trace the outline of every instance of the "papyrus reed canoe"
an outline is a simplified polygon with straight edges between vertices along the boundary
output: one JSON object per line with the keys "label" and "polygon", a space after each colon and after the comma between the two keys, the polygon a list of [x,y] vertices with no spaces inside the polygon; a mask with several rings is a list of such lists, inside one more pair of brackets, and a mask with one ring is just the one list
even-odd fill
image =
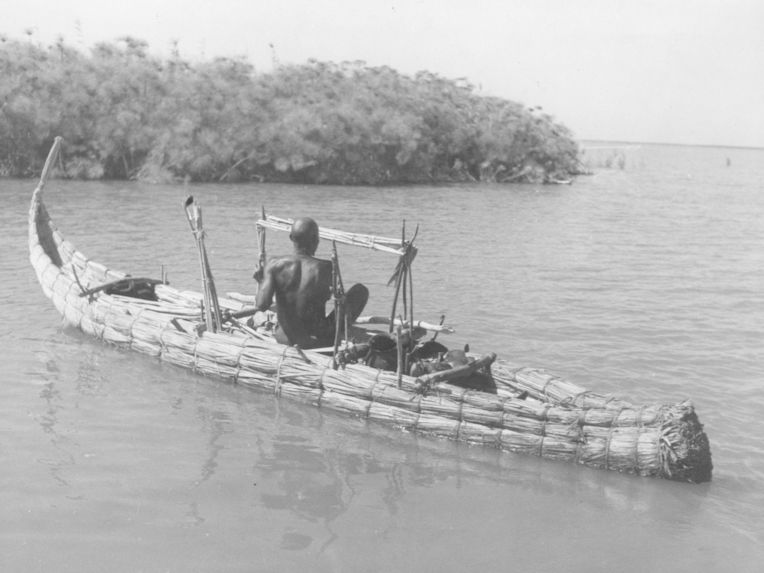
{"label": "papyrus reed canoe", "polygon": [[[29,250],[31,262],[43,291],[63,317],[64,322],[103,341],[146,354],[205,375],[221,378],[324,408],[426,434],[605,469],[695,483],[711,480],[712,463],[708,439],[690,402],[639,405],[591,392],[563,379],[533,368],[516,366],[499,359],[493,363],[491,371],[497,387],[497,394],[465,389],[441,381],[423,393],[416,379],[404,375],[400,387],[395,373],[382,371],[358,363],[334,370],[332,357],[277,344],[272,338],[231,322],[220,332],[199,332],[195,327],[203,318],[200,309],[201,294],[156,284],[157,302],[99,291],[96,287],[128,276],[89,259],[60,234],[52,222],[43,200],[43,188],[59,146],[56,142],[32,198],[29,216]],[[241,303],[221,298],[221,309],[241,310]]]}

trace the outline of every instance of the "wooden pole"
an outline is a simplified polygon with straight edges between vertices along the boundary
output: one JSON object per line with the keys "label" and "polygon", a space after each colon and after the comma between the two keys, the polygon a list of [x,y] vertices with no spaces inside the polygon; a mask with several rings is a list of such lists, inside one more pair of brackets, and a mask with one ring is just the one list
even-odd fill
{"label": "wooden pole", "polygon": [[[393,331],[398,299],[400,294],[401,284],[403,279],[406,260],[405,261],[406,253],[404,249],[404,253],[399,257],[398,270],[395,281],[395,289],[390,319],[389,333],[392,335]],[[403,234],[402,244],[404,244],[405,238],[405,220],[403,220],[402,227],[402,236]]]}
{"label": "wooden pole", "polygon": [[193,196],[189,196],[184,205],[188,221],[196,242],[202,275],[204,303],[203,305],[205,322],[207,329],[213,332],[217,332],[221,325],[221,315],[218,300],[204,241],[204,234],[201,207],[194,203]]}
{"label": "wooden pole", "polygon": [[[395,281],[395,290],[393,300],[392,308],[390,318],[390,322],[389,333],[392,334],[393,333],[397,303],[399,295],[401,285],[402,271],[398,272]],[[402,270],[403,260],[403,256],[401,256],[399,264]]]}
{"label": "wooden pole", "polygon": [[403,347],[401,341],[402,330],[402,326],[399,324],[396,329],[397,337],[396,343],[397,347],[397,385],[400,389],[402,385],[403,363]]}
{"label": "wooden pole", "polygon": [[414,306],[413,283],[413,279],[412,270],[411,266],[408,266],[409,300],[409,324],[412,331],[412,335],[413,337],[414,319]]}
{"label": "wooden pole", "polygon": [[221,315],[221,311],[219,306],[219,302],[208,256],[204,242],[204,232],[202,222],[202,211],[200,205],[198,208],[201,249],[203,254],[204,268],[204,272],[207,282],[207,290],[209,294],[211,309],[213,316],[213,332],[219,331],[222,325]]}
{"label": "wooden pole", "polygon": [[335,333],[333,353],[333,367],[336,371],[339,365],[337,359],[337,355],[340,341],[341,321],[341,313],[345,323],[345,338],[347,338],[347,319],[346,314],[344,285],[342,281],[336,246],[336,242],[332,241],[332,286],[334,302],[335,326]]}
{"label": "wooden pole", "polygon": [[[407,258],[408,284],[409,282],[409,320],[410,328],[412,328],[412,334],[413,336],[414,314],[414,301],[413,288],[412,261]],[[418,234],[419,229],[419,225],[417,224],[416,228],[411,240],[406,247],[406,254],[408,258],[410,251],[410,247],[411,247]]]}
{"label": "wooden pole", "polygon": [[408,287],[408,266],[404,264],[401,271],[402,273],[401,288],[402,310],[402,317],[407,320],[408,317],[408,299],[407,295]]}
{"label": "wooden pole", "polygon": [[[256,228],[258,237],[258,268],[255,273],[256,276],[260,270],[263,274],[267,263],[266,258],[266,228],[258,225]],[[262,220],[266,220],[266,214],[264,206],[263,204],[261,207],[261,216]],[[259,293],[261,282],[257,281],[257,289]]]}
{"label": "wooden pole", "polygon": [[[408,265],[404,254],[402,270],[402,304],[403,310],[402,314],[404,318],[408,316],[407,285],[408,279]],[[401,242],[404,247],[406,246],[406,231],[405,218],[402,223]]]}

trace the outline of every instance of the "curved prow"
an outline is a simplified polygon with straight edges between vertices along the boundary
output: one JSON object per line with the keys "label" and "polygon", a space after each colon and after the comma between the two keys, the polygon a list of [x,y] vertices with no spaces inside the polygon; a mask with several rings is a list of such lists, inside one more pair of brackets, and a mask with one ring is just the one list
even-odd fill
{"label": "curved prow", "polygon": [[59,156],[62,140],[61,136],[57,136],[54,141],[44,165],[38,184],[33,194],[30,210],[29,234],[30,255],[34,250],[34,245],[38,246],[56,267],[61,267],[63,263],[54,235],[55,231],[42,199],[42,191]]}
{"label": "curved prow", "polygon": [[56,136],[53,144],[50,150],[42,171],[39,183],[36,191],[40,192],[46,183],[53,166],[58,158],[62,140],[62,136]]}
{"label": "curved prow", "polygon": [[[99,335],[87,307],[90,303],[91,297],[79,296],[84,292],[95,293],[115,285],[111,284],[125,278],[125,273],[107,268],[105,265],[90,260],[69,241],[65,240],[52,221],[43,201],[42,191],[48,180],[58,159],[62,143],[62,137],[56,137],[50,150],[41,174],[39,182],[33,193],[29,212],[28,241],[30,260],[44,293],[63,316],[66,323],[82,329],[86,332]],[[103,289],[98,285],[107,285]]]}

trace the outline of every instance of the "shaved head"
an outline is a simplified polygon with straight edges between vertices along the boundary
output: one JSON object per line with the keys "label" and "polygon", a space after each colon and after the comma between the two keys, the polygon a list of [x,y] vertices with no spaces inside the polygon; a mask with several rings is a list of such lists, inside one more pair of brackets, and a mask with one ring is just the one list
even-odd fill
{"label": "shaved head", "polygon": [[295,248],[306,251],[310,255],[314,254],[319,242],[319,229],[317,223],[311,218],[307,217],[303,217],[295,220],[292,226],[290,234],[290,238],[294,244]]}

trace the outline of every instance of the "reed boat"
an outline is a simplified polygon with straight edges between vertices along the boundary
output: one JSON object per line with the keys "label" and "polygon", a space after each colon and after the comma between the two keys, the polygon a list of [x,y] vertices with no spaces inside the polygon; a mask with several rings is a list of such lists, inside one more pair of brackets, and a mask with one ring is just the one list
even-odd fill
{"label": "reed boat", "polygon": [[[694,483],[710,481],[712,468],[709,442],[690,400],[667,404],[637,404],[589,390],[537,368],[517,365],[495,356],[470,354],[467,364],[450,369],[470,373],[479,370],[493,382],[491,392],[465,386],[441,371],[414,376],[347,359],[337,360],[348,344],[340,341],[331,351],[302,349],[279,344],[271,335],[236,318],[246,314],[247,300],[218,296],[205,279],[204,293],[177,290],[160,279],[138,279],[87,258],[54,226],[43,200],[43,191],[62,142],[56,139],[31,200],[29,216],[29,255],[43,292],[63,317],[63,322],[101,340],[202,374],[266,391],[332,411],[432,436],[608,470]],[[401,254],[410,242],[354,234],[354,239]],[[265,218],[258,223],[275,228],[288,222]],[[436,324],[416,323],[433,332],[445,328]],[[398,328],[415,323],[401,315]],[[211,309],[217,309],[217,323],[210,321]],[[200,247],[202,268],[210,268]],[[190,217],[195,236],[202,235]]]}

